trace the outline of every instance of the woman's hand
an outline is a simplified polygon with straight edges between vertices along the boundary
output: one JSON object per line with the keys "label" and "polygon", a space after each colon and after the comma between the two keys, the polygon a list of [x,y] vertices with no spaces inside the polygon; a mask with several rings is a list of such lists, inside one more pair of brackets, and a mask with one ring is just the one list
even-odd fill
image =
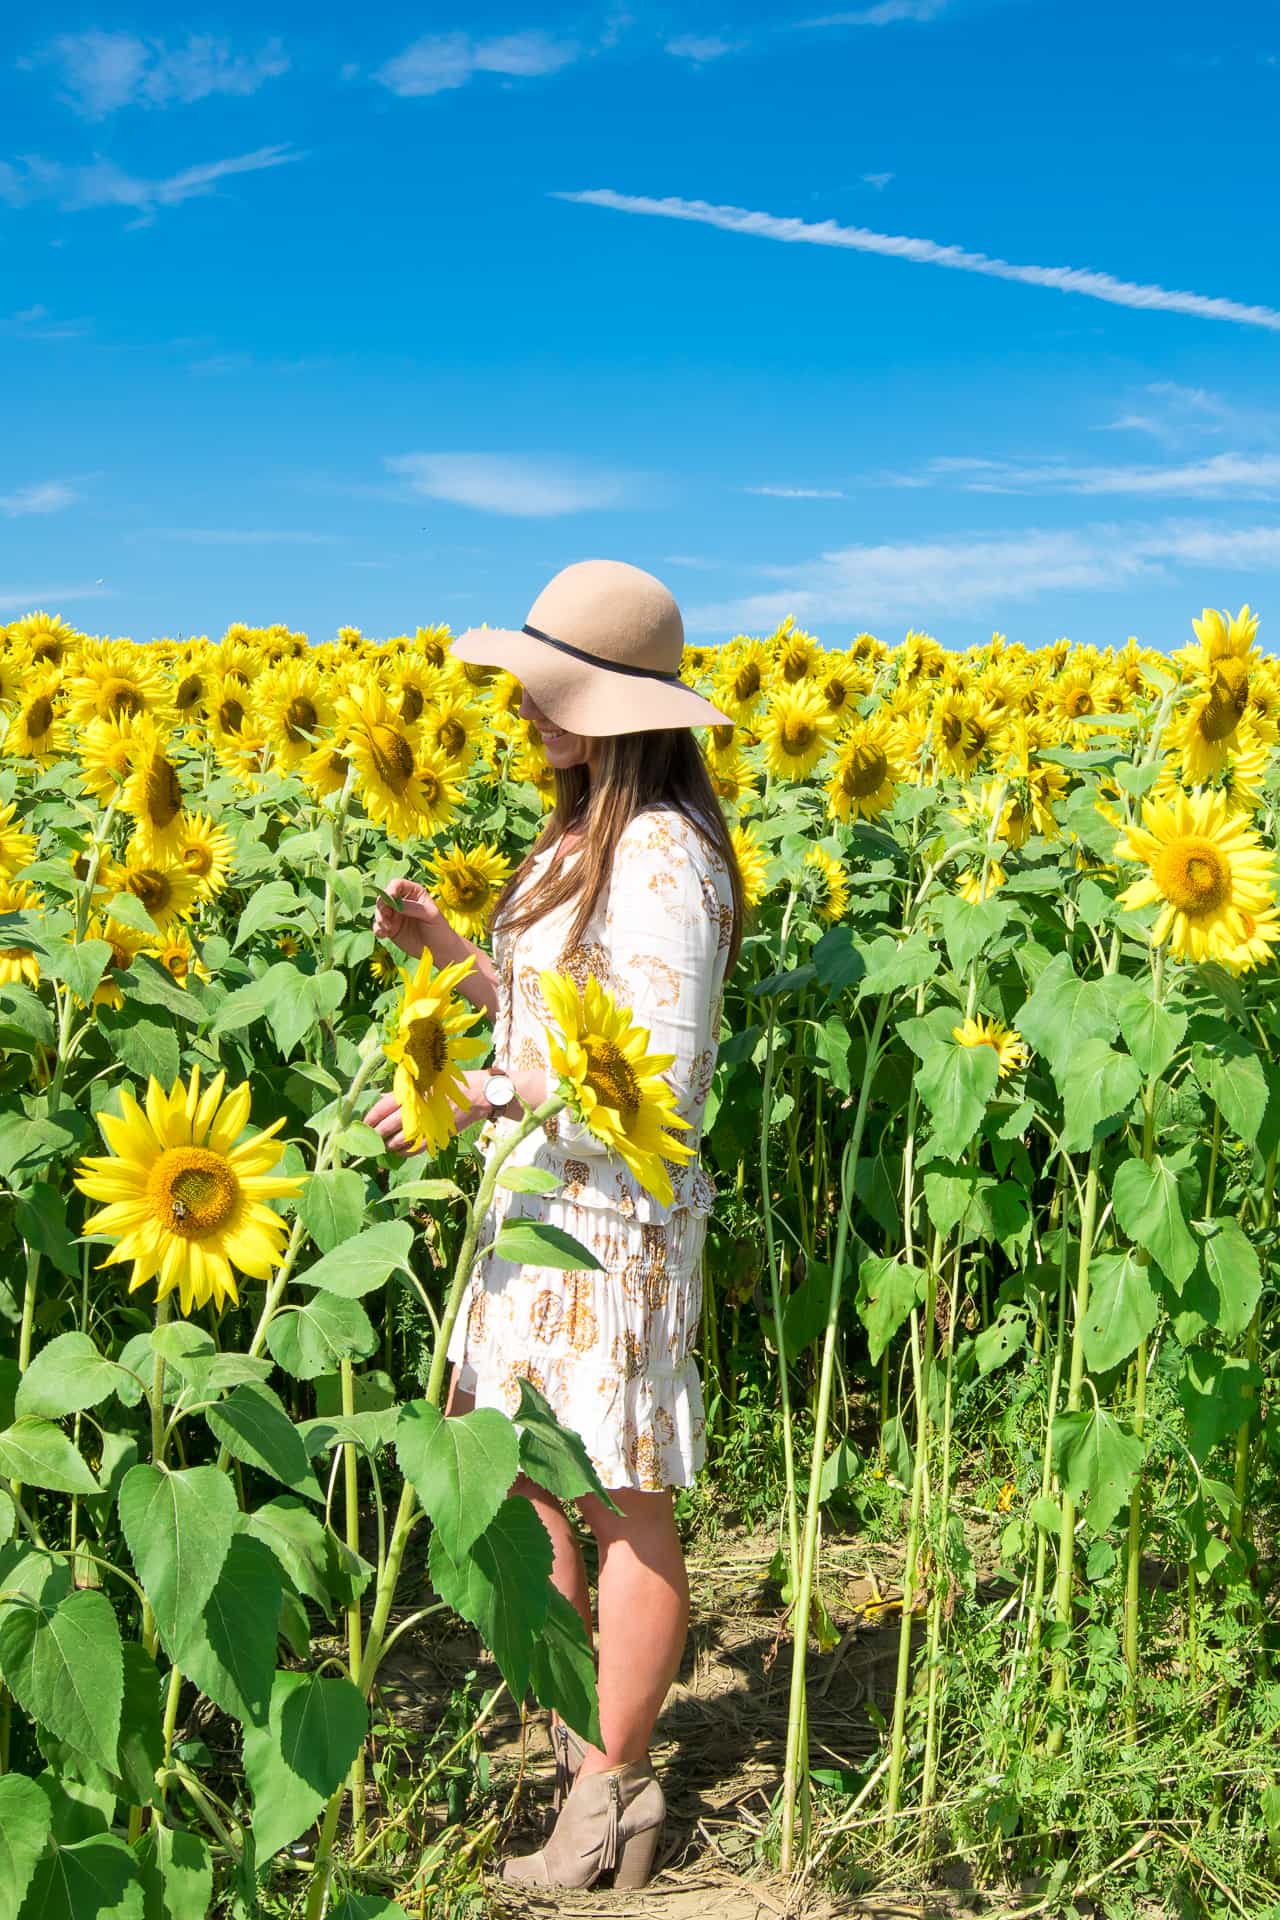
{"label": "woman's hand", "polygon": [[418,958],[431,944],[431,929],[443,920],[440,910],[424,886],[404,876],[399,876],[390,881],[375,905],[372,928],[375,937],[392,942],[411,958]]}
{"label": "woman's hand", "polygon": [[[380,1096],[365,1116],[365,1123],[379,1133],[389,1151],[404,1154],[414,1151],[404,1132],[401,1104],[392,1091]],[[492,1069],[486,1068],[463,1073],[461,1078],[465,1093],[466,1104],[450,1103],[455,1133],[460,1133],[477,1122],[491,1118],[491,1108],[484,1098],[483,1087]]]}
{"label": "woman's hand", "polygon": [[403,1154],[411,1151],[410,1145],[404,1134],[401,1105],[393,1093],[389,1092],[380,1097],[365,1114],[365,1123],[377,1131],[389,1151]]}

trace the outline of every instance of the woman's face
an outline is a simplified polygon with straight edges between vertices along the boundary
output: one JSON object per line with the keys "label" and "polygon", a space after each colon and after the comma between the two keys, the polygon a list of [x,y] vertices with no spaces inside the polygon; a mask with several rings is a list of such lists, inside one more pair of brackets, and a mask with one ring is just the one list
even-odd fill
{"label": "woman's face", "polygon": [[561,729],[539,708],[530,692],[523,689],[519,712],[522,719],[533,726],[539,734],[547,760],[553,768],[563,770],[574,766],[591,764],[596,744],[593,737],[574,734]]}

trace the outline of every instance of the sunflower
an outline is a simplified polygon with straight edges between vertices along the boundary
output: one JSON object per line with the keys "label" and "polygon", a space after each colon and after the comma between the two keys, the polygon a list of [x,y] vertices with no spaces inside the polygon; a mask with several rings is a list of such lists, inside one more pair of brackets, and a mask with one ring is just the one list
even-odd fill
{"label": "sunflower", "polygon": [[180,928],[175,928],[153,948],[156,958],[165,968],[177,983],[185,989],[192,974],[205,981],[209,978],[208,970],[196,954],[189,938]]}
{"label": "sunflower", "polygon": [[93,995],[93,1006],[105,1005],[118,1010],[123,1004],[123,995],[114,975],[128,969],[139,952],[155,951],[157,936],[144,934],[112,918],[103,919],[97,915],[91,915],[86,926],[85,939],[103,941],[110,947],[111,953],[101,980]]}
{"label": "sunflower", "polygon": [[400,722],[382,689],[368,682],[339,704],[340,727],[369,817],[383,824],[392,835],[402,839],[439,832],[453,819],[461,799],[457,763],[426,747],[418,724],[410,727]]}
{"label": "sunflower", "polygon": [[771,775],[803,780],[812,771],[827,750],[837,723],[819,693],[809,684],[797,684],[780,688],[770,699],[759,725],[765,765]]}
{"label": "sunflower", "polygon": [[806,890],[807,895],[822,920],[829,923],[839,922],[847,912],[849,897],[848,876],[838,861],[820,846],[812,846],[805,855],[803,865],[809,876],[809,885]]}
{"label": "sunflower", "polygon": [[320,739],[332,730],[336,702],[320,671],[309,661],[290,658],[264,676],[254,690],[255,716],[270,745],[275,762],[282,771],[292,770],[314,749]]}
{"label": "sunflower", "polygon": [[958,896],[973,905],[981,904],[991,897],[1007,880],[1006,870],[997,860],[991,859],[984,862],[980,859],[973,862],[957,881],[954,889]]}
{"label": "sunflower", "polygon": [[395,1017],[395,1037],[383,1049],[395,1069],[392,1089],[401,1106],[402,1130],[413,1151],[439,1152],[453,1134],[452,1106],[467,1104],[460,1070],[485,1050],[485,1042],[468,1031],[482,1018],[483,1009],[467,1007],[455,994],[456,985],[474,966],[472,957],[435,971],[429,953],[423,953],[413,974],[399,968],[403,992]]}
{"label": "sunflower", "polygon": [[195,879],[199,896],[204,899],[212,899],[227,886],[234,863],[234,844],[228,830],[203,812],[185,815],[185,827],[179,848],[179,857],[182,864]]}
{"label": "sunflower", "polygon": [[217,751],[238,741],[245,731],[250,709],[249,685],[245,678],[224,664],[221,674],[211,678],[207,691],[205,708],[207,729]]}
{"label": "sunflower", "polygon": [[1199,683],[1193,698],[1168,726],[1166,744],[1180,753],[1183,779],[1189,784],[1204,784],[1222,772],[1239,745],[1240,729],[1250,708],[1250,676],[1247,660],[1228,656],[1214,662]]}
{"label": "sunflower", "polygon": [[765,694],[769,675],[769,653],[765,642],[739,635],[726,651],[729,656],[712,682],[712,702],[736,722],[745,721],[752,715]]}
{"label": "sunflower", "polygon": [[15,800],[0,810],[0,879],[8,880],[34,860],[37,849],[36,838],[22,829],[16,822],[17,804]]}
{"label": "sunflower", "polygon": [[40,765],[49,765],[66,750],[68,736],[65,722],[59,710],[61,678],[56,669],[45,669],[29,679],[20,701],[10,716],[5,733],[3,750],[5,754],[33,759]]}
{"label": "sunflower", "polygon": [[841,740],[825,790],[829,815],[845,823],[853,819],[875,820],[892,804],[898,782],[905,776],[905,769],[899,759],[890,722],[878,713],[873,719],[853,721]]}
{"label": "sunflower", "polygon": [[787,686],[795,686],[804,681],[815,671],[823,651],[815,637],[795,627],[792,616],[787,616],[766,644],[772,655],[777,682]]}
{"label": "sunflower", "polygon": [[1274,907],[1258,914],[1243,912],[1244,933],[1242,939],[1223,956],[1224,964],[1234,973],[1246,972],[1273,959],[1272,949],[1280,940],[1280,914]]}
{"label": "sunflower", "polygon": [[159,735],[149,714],[127,715],[93,719],[80,729],[76,742],[82,781],[87,790],[104,803],[116,797],[145,752],[159,749]]}
{"label": "sunflower", "polygon": [[556,797],[556,778],[554,769],[547,760],[539,742],[527,737],[511,760],[510,777],[513,781],[525,781],[534,787],[545,811],[554,805]]}
{"label": "sunflower", "polygon": [[165,747],[153,742],[140,753],[121,792],[121,805],[137,822],[134,839],[140,858],[152,864],[178,858],[187,835],[189,820],[183,805],[183,793],[177,771]]}
{"label": "sunflower", "polygon": [[147,714],[158,718],[172,707],[165,677],[141,649],[122,644],[106,647],[96,654],[82,653],[78,672],[66,679],[67,717],[72,724],[80,728],[95,720],[133,720]]}
{"label": "sunflower", "polygon": [[764,847],[748,826],[736,825],[730,829],[730,837],[743,885],[745,903],[748,909],[755,908],[768,892],[768,856]]}
{"label": "sunflower", "polygon": [[473,755],[477,738],[484,725],[484,709],[476,700],[452,694],[446,694],[435,699],[426,709],[422,717],[421,728],[423,738],[433,753],[447,762],[453,762],[459,772],[465,772]]}
{"label": "sunflower", "polygon": [[1149,872],[1119,895],[1121,905],[1131,911],[1159,902],[1161,908],[1151,932],[1153,945],[1168,941],[1176,957],[1194,961],[1225,960],[1247,939],[1246,915],[1254,924],[1276,908],[1272,857],[1257,834],[1232,808],[1226,794],[1206,790],[1166,802],[1143,799],[1141,826],[1131,825],[1117,841],[1114,857],[1143,863]]}
{"label": "sunflower", "polygon": [[452,927],[467,938],[479,939],[485,931],[494,904],[510,873],[510,861],[495,847],[484,841],[467,851],[455,842],[446,850],[436,852],[433,865],[434,891],[437,902]]}
{"label": "sunflower", "polygon": [[992,1018],[971,1016],[965,1019],[963,1024],[952,1029],[952,1036],[960,1046],[972,1048],[986,1045],[995,1051],[999,1064],[999,1076],[1002,1080],[1010,1074],[1021,1070],[1027,1064],[1028,1049],[1017,1031]]}
{"label": "sunflower", "polygon": [[617,1008],[612,997],[591,973],[581,989],[565,976],[546,969],[538,977],[544,1000],[560,1037],[548,1032],[548,1058],[577,1119],[631,1170],[637,1181],[663,1205],[670,1207],[674,1196],[667,1164],[692,1160],[694,1147],[676,1137],[669,1129],[690,1130],[690,1123],[678,1113],[676,1094],[661,1076],[674,1064],[674,1054],[648,1054],[649,1031],[633,1025],[629,1011]]}
{"label": "sunflower", "polygon": [[865,671],[837,653],[826,657],[816,668],[812,676],[814,686],[822,698],[829,712],[843,725],[856,717],[856,702],[870,690],[871,676]]}
{"label": "sunflower", "polygon": [[142,1108],[127,1088],[120,1091],[121,1115],[100,1112],[97,1120],[110,1153],[83,1159],[74,1185],[103,1208],[86,1219],[84,1233],[104,1235],[115,1243],[101,1266],[131,1261],[130,1293],[157,1277],[157,1300],[177,1290],[184,1315],[206,1305],[239,1304],[233,1267],[255,1279],[266,1280],[281,1262],[287,1225],[267,1202],[299,1194],[305,1180],[275,1172],[284,1149],[273,1137],[285,1123],[283,1119],[236,1145],[249,1119],[251,1098],[247,1081],[223,1098],[224,1072],[201,1093],[199,1067],[193,1067],[189,1087],[177,1078],[167,1096],[153,1076]]}
{"label": "sunflower", "polygon": [[10,637],[34,664],[57,667],[74,652],[80,638],[76,630],[60,617],[37,611],[14,622],[10,628]]}
{"label": "sunflower", "polygon": [[167,861],[146,859],[131,845],[123,863],[113,863],[108,877],[113,890],[132,893],[140,901],[161,934],[168,934],[177,924],[193,918],[200,899],[197,879],[180,860]]}
{"label": "sunflower", "polygon": [[441,669],[449,659],[450,629],[446,624],[429,627],[418,627],[413,644],[414,650],[430,666]]}
{"label": "sunflower", "polygon": [[722,753],[709,752],[706,756],[706,763],[712,786],[718,797],[728,805],[738,809],[750,804],[758,784],[757,771],[738,747],[734,746]]}
{"label": "sunflower", "polygon": [[[22,982],[34,987],[38,984],[40,976],[38,959],[33,949],[17,945],[0,947],[0,987]],[[0,879],[0,915],[42,912],[44,904],[43,897],[37,888],[28,882]]]}
{"label": "sunflower", "polygon": [[935,758],[940,769],[965,778],[973,774],[986,756],[1002,746],[1006,731],[1006,722],[999,709],[970,692],[955,689],[941,693],[934,702],[930,721]]}

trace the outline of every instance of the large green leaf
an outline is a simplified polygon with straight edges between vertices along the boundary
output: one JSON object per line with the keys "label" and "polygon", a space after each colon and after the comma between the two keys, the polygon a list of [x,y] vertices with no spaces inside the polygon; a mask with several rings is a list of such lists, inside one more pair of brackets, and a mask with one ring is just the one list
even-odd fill
{"label": "large green leaf", "polygon": [[1076,976],[1069,954],[1060,951],[1042,971],[1032,993],[1013,1023],[1026,1041],[1047,1060],[1057,1080],[1067,1071],[1072,1053],[1087,1039],[1111,1040],[1116,1034],[1119,1019],[1105,983]]}
{"label": "large green leaf", "polygon": [[1262,1275],[1258,1254],[1235,1218],[1225,1217],[1206,1222],[1203,1255],[1208,1275],[1216,1291],[1220,1305],[1213,1322],[1218,1333],[1226,1340],[1238,1339],[1249,1325],[1262,1288]]}
{"label": "large green leaf", "polygon": [[1106,1532],[1128,1501],[1147,1452],[1143,1441],[1127,1430],[1115,1416],[1099,1405],[1092,1410],[1058,1414],[1053,1425],[1053,1464],[1079,1506],[1087,1499],[1084,1515],[1089,1530],[1097,1536]]}
{"label": "large green leaf", "polygon": [[933,1122],[933,1139],[937,1151],[947,1158],[958,1157],[976,1136],[999,1078],[999,1061],[995,1050],[988,1046],[967,1047],[950,1040],[926,1049],[914,1081]]}
{"label": "large green leaf", "polygon": [[14,1697],[37,1724],[107,1771],[115,1771],[124,1687],[122,1641],[112,1605],[101,1591],[88,1589],[67,1594],[53,1609],[16,1603],[0,1609],[0,1672]]}
{"label": "large green leaf", "polygon": [[520,1401],[514,1420],[519,1433],[519,1457],[521,1468],[535,1483],[562,1499],[575,1499],[592,1492],[611,1507],[615,1506],[600,1480],[579,1434],[560,1424],[546,1399],[526,1378],[519,1379]]}
{"label": "large green leaf", "polygon": [[600,1263],[594,1254],[573,1236],[552,1224],[527,1218],[503,1223],[496,1237],[495,1248],[498,1256],[516,1265],[552,1268],[564,1270],[600,1270]]}
{"label": "large green leaf", "polygon": [[568,1725],[593,1745],[603,1745],[599,1724],[595,1658],[584,1623],[572,1604],[552,1586],[545,1623],[533,1638],[531,1652],[531,1689],[542,1706],[557,1711]]}
{"label": "large green leaf", "polygon": [[1147,983],[1125,980],[1111,993],[1123,1040],[1145,1076],[1156,1079],[1164,1074],[1185,1037],[1187,1026],[1187,1014],[1154,997]]}
{"label": "large green leaf", "polygon": [[862,949],[866,970],[859,984],[858,995],[859,1001],[919,986],[932,977],[938,969],[940,957],[923,932],[914,932],[902,941],[891,935],[879,936]]}
{"label": "large green leaf", "polygon": [[55,1337],[35,1355],[18,1388],[15,1405],[18,1415],[33,1415],[54,1419],[98,1405],[122,1384],[128,1384],[128,1376],[112,1362],[102,1357],[90,1337],[74,1330]]}
{"label": "large green leaf", "polygon": [[1098,1139],[1118,1126],[1142,1088],[1142,1076],[1137,1064],[1128,1054],[1113,1049],[1104,1039],[1084,1039],[1072,1053],[1059,1079],[1064,1103],[1063,1148],[1068,1152],[1085,1151]]}
{"label": "large green leaf", "polygon": [[15,1920],[47,1838],[51,1822],[51,1802],[35,1781],[17,1773],[0,1774],[0,1920]]}
{"label": "large green leaf", "polygon": [[359,1691],[348,1678],[282,1671],[277,1673],[271,1691],[269,1716],[265,1726],[245,1728],[243,1748],[245,1775],[253,1797],[253,1829],[258,1867],[310,1827],[331,1793],[344,1781],[367,1731],[367,1707]]}
{"label": "large green leaf", "polygon": [[515,1698],[521,1699],[529,1688],[534,1642],[546,1619],[549,1603],[552,1551],[550,1538],[530,1501],[518,1495],[508,1497],[485,1531],[457,1563],[449,1557],[438,1532],[432,1535],[429,1552],[429,1571],[432,1584],[443,1601],[480,1631]]}
{"label": "large green leaf", "polygon": [[1257,1365],[1242,1357],[1226,1356],[1204,1347],[1187,1349],[1177,1390],[1186,1418],[1188,1447],[1202,1468],[1217,1445],[1233,1436],[1246,1419],[1257,1415],[1262,1376]]}
{"label": "large green leaf", "polygon": [[172,1829],[154,1817],[146,1833],[137,1842],[134,1850],[144,1891],[144,1920],[207,1920],[213,1893],[213,1868],[208,1846],[200,1834],[189,1829]]}
{"label": "large green leaf", "polygon": [[1257,1138],[1267,1108],[1270,1090],[1263,1062],[1256,1049],[1233,1028],[1221,1025],[1212,1042],[1193,1045],[1191,1061],[1196,1080],[1210,1099],[1215,1102],[1231,1130],[1248,1144]]}
{"label": "large green leaf", "polygon": [[327,1529],[314,1511],[293,1495],[285,1495],[266,1503],[241,1519],[240,1530],[261,1541],[271,1551],[286,1577],[301,1596],[312,1599],[331,1619],[335,1600],[329,1584],[331,1530]]}
{"label": "large green leaf", "polygon": [[328,1292],[317,1292],[309,1299],[280,1310],[270,1322],[267,1332],[267,1345],[278,1364],[295,1377],[310,1380],[338,1369],[342,1360],[366,1358],[378,1345],[378,1337],[360,1302]]}
{"label": "large green leaf", "polygon": [[144,1892],[136,1861],[123,1838],[107,1832],[68,1845],[51,1844],[38,1864],[20,1911],[20,1920],[144,1920]]}
{"label": "large green leaf", "polygon": [[244,1531],[234,1536],[215,1585],[198,1620],[182,1643],[176,1663],[221,1710],[245,1724],[262,1725],[266,1721],[276,1662],[277,1628],[283,1585],[280,1563],[263,1540]]}
{"label": "large green leaf", "polygon": [[457,1562],[489,1524],[507,1496],[520,1468],[516,1429],[504,1413],[490,1407],[447,1418],[424,1399],[403,1405],[396,1430],[396,1452],[402,1473],[410,1481],[452,1561]]}
{"label": "large green leaf", "polygon": [[1007,923],[1011,904],[1001,891],[985,901],[973,903],[953,894],[943,896],[938,907],[938,919],[951,965],[959,973],[963,973],[986,945],[1002,931]]}
{"label": "large green leaf", "polygon": [[42,971],[63,983],[78,1000],[87,1005],[95,992],[113,950],[105,941],[90,939],[77,943],[70,941],[49,943],[45,949]]}
{"label": "large green leaf", "polygon": [[78,1451],[60,1427],[38,1416],[28,1415],[18,1419],[0,1435],[0,1474],[23,1484],[71,1494],[92,1495],[101,1492],[98,1482]]}
{"label": "large green leaf", "polygon": [[206,1418],[213,1433],[237,1459],[274,1477],[291,1490],[321,1503],[325,1498],[311,1466],[305,1443],[278,1396],[269,1387],[257,1382],[240,1383],[223,1401],[207,1409]]}
{"label": "large green leaf", "polygon": [[298,1199],[298,1214],[322,1253],[329,1252],[358,1233],[366,1213],[365,1182],[361,1175],[349,1168],[312,1174]]}
{"label": "large green leaf", "polygon": [[1105,1372],[1129,1357],[1157,1324],[1160,1306],[1143,1255],[1131,1248],[1119,1253],[1096,1255],[1089,1267],[1090,1293],[1082,1328],[1086,1362],[1091,1372]]}
{"label": "large green leaf", "polygon": [[101,1009],[98,1018],[98,1026],[109,1042],[113,1051],[130,1074],[144,1083],[153,1075],[167,1088],[178,1075],[180,1064],[179,1041],[171,1019],[156,1016],[137,1007],[127,1005],[119,1010]]}
{"label": "large green leaf", "polygon": [[928,1275],[919,1266],[894,1258],[871,1257],[863,1261],[860,1267],[856,1309],[867,1333],[871,1364],[877,1364],[894,1335],[906,1320],[916,1302],[924,1297]]}
{"label": "large green leaf", "polygon": [[396,1270],[411,1271],[409,1260],[415,1232],[407,1221],[395,1221],[377,1224],[336,1246],[297,1278],[303,1283],[347,1299],[358,1298],[378,1287]]}
{"label": "large green leaf", "polygon": [[138,1464],[124,1476],[118,1499],[121,1526],[167,1653],[177,1662],[179,1649],[199,1619],[218,1578],[237,1527],[238,1511],[234,1490],[227,1475],[212,1465],[178,1470]]}
{"label": "large green leaf", "polygon": [[154,1775],[163,1762],[163,1743],[161,1689],[167,1690],[167,1678],[163,1680],[154,1661],[139,1642],[126,1640],[123,1645],[123,1698],[116,1764],[113,1769],[124,1785],[130,1803],[141,1806],[154,1803],[158,1794]]}
{"label": "large green leaf", "polygon": [[[81,1270],[79,1249],[67,1220],[68,1202],[63,1193],[50,1186],[36,1186],[17,1198],[14,1217],[16,1229],[26,1242],[69,1278],[78,1279]],[[0,1048],[5,1044],[0,1034]]]}
{"label": "large green leaf", "polygon": [[1149,1253],[1175,1287],[1182,1287],[1193,1272],[1198,1258],[1198,1248],[1185,1220],[1178,1182],[1178,1169],[1173,1161],[1157,1153],[1149,1165],[1134,1157],[1120,1166],[1113,1180],[1113,1199],[1115,1215],[1126,1236]]}

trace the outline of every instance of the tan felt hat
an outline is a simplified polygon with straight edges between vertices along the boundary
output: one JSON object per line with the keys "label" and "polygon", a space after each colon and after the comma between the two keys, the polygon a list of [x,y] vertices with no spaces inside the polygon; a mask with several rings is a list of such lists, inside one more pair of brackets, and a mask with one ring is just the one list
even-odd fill
{"label": "tan felt hat", "polygon": [[461,662],[498,667],[515,675],[552,722],[569,732],[592,736],[735,723],[678,678],[685,637],[679,608],[669,590],[651,574],[621,561],[591,560],[572,564],[556,575],[537,597],[521,630],[470,628],[454,641],[451,651]]}

